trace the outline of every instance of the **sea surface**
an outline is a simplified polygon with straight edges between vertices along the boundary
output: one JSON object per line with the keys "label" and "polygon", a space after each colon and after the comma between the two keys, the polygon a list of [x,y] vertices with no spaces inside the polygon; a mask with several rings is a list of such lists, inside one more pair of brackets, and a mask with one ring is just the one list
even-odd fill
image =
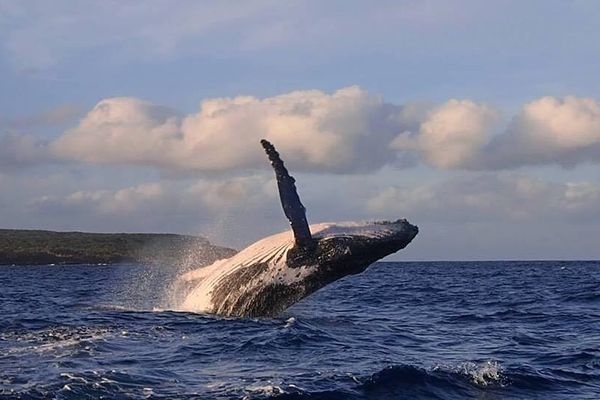
{"label": "sea surface", "polygon": [[239,319],[169,311],[175,271],[167,266],[124,265],[0,266],[0,398],[47,399],[145,398],[216,399],[459,399],[600,399],[600,262],[415,262],[407,263],[376,263],[361,275],[348,277],[327,287],[273,319]]}

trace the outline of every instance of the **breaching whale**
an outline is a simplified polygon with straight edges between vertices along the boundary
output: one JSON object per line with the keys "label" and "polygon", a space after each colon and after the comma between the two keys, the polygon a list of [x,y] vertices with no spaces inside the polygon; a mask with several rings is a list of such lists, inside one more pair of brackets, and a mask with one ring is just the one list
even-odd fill
{"label": "breaching whale", "polygon": [[305,210],[298,196],[294,178],[290,176],[274,146],[265,139],[261,143],[274,169],[283,210],[291,225],[291,230],[265,238],[249,246],[230,258],[217,261],[211,265],[184,274],[179,279],[190,284],[192,288],[179,308],[183,310],[202,312],[226,316],[249,317],[266,317],[275,316],[293,304],[321,288],[345,276],[362,272],[374,262],[407,246],[418,233],[418,228],[404,219],[393,221],[328,223],[308,225]]}

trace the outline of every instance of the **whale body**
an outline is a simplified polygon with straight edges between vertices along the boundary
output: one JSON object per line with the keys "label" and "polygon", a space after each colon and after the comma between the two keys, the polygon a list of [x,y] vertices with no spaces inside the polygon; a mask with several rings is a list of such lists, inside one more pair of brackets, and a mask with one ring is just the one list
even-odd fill
{"label": "whale body", "polygon": [[392,221],[366,222],[325,223],[310,225],[310,231],[317,244],[309,254],[295,252],[295,242],[291,232],[285,232],[262,239],[228,259],[220,260],[209,266],[197,269],[182,276],[183,281],[197,284],[180,307],[184,310],[204,312],[228,316],[243,316],[256,317],[277,315],[293,304],[330,283],[345,276],[362,272],[373,262],[406,246],[419,230],[405,220]]}
{"label": "whale body", "polygon": [[325,223],[308,225],[303,207],[296,192],[295,181],[288,173],[273,146],[269,142],[262,140],[263,145],[275,170],[283,209],[290,222],[292,229],[263,239],[242,250],[231,258],[219,260],[212,264],[187,273],[179,277],[181,281],[192,287],[179,308],[183,310],[239,317],[268,317],[277,315],[293,304],[321,288],[345,276],[363,272],[372,263],[407,246],[418,233],[418,228],[404,219],[393,221]]}

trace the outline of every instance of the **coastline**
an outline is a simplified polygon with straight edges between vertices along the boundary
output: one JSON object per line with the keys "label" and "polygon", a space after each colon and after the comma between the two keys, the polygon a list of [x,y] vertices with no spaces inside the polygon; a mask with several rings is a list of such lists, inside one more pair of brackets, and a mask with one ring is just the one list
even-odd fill
{"label": "coastline", "polygon": [[232,256],[236,251],[230,248],[214,245],[202,237],[174,234],[140,233],[109,233],[65,232],[42,230],[0,229],[0,265],[86,264],[110,264],[128,262],[140,262],[187,263],[197,265]]}

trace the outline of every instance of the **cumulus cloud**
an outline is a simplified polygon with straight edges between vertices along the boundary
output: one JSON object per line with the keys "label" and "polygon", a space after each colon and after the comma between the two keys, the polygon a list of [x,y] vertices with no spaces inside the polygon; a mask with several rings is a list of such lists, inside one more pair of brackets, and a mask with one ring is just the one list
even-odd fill
{"label": "cumulus cloud", "polygon": [[97,162],[114,163],[144,163],[161,165],[163,159],[168,157],[174,142],[180,139],[179,122],[175,113],[164,107],[158,106],[145,101],[134,98],[121,97],[103,100],[84,116],[77,127],[69,130],[57,140],[51,144],[51,151],[60,157],[93,163]]}
{"label": "cumulus cloud", "polygon": [[135,98],[115,98],[103,100],[83,118],[78,126],[68,131],[51,145],[52,152],[59,157],[93,163],[122,163],[148,165],[183,171],[195,170],[218,171],[265,166],[264,156],[258,142],[262,137],[273,141],[291,166],[298,169],[337,172],[369,171],[380,167],[393,160],[394,154],[389,151],[388,143],[404,126],[402,107],[391,105],[357,87],[348,87],[329,94],[317,90],[299,91],[263,99],[247,96],[204,100],[198,113],[180,117],[165,109]]}
{"label": "cumulus cloud", "polygon": [[447,169],[461,167],[472,162],[484,146],[489,137],[493,127],[498,118],[497,112],[488,106],[468,100],[459,100],[453,99],[434,109],[425,117],[416,133],[404,132],[397,136],[389,145],[395,150],[413,150],[421,153],[426,162],[436,167]]}
{"label": "cumulus cloud", "polygon": [[520,112],[513,120],[504,134],[496,136],[488,146],[480,162],[480,168],[507,168],[525,165],[558,164],[565,166],[571,166],[584,162],[600,162],[600,102],[590,98],[580,98],[572,96],[568,96],[564,98],[544,97],[533,101],[524,105]]}
{"label": "cumulus cloud", "polygon": [[424,119],[416,132],[403,132],[392,141],[391,148],[398,150],[415,150],[427,164],[443,169],[460,169],[483,170],[506,169],[535,165],[551,165],[572,166],[586,162],[600,162],[600,102],[593,99],[570,96],[559,98],[547,96],[525,104],[504,130],[498,131],[499,111],[487,105],[475,103],[469,100],[451,100],[439,107],[432,110]]}
{"label": "cumulus cloud", "polygon": [[167,173],[224,172],[268,167],[258,141],[263,138],[273,141],[291,168],[300,171],[352,174],[371,172],[386,166],[401,168],[413,166],[419,162],[444,170],[499,170],[534,165],[551,165],[572,166],[587,162],[598,163],[600,159],[600,102],[593,99],[568,96],[564,98],[544,97],[525,104],[511,120],[502,124],[499,111],[489,105],[468,100],[452,99],[438,106],[417,103],[393,104],[352,85],[329,94],[318,90],[296,91],[262,99],[251,96],[205,99],[197,112],[183,115],[171,109],[136,98],[124,97],[104,99],[82,117],[78,124],[49,143],[32,136],[13,133],[0,137],[0,165],[7,167],[68,160],[86,163],[140,165],[158,168]]}

